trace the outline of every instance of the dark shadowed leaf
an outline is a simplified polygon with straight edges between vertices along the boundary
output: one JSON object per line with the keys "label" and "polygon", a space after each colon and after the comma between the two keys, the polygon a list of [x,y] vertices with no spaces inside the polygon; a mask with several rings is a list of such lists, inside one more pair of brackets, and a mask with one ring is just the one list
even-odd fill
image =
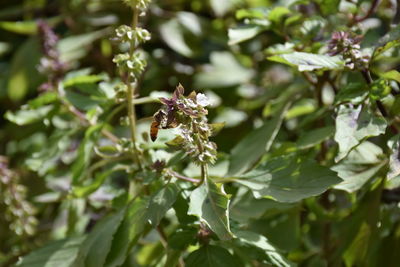
{"label": "dark shadowed leaf", "polygon": [[152,197],[149,204],[148,209],[148,219],[150,223],[153,227],[157,226],[166,213],[172,206],[175,202],[178,194],[180,190],[176,184],[170,183],[163,188]]}
{"label": "dark shadowed leaf", "polygon": [[206,245],[191,253],[188,257],[185,262],[187,267],[236,267],[240,266],[236,259],[224,248],[212,245]]}

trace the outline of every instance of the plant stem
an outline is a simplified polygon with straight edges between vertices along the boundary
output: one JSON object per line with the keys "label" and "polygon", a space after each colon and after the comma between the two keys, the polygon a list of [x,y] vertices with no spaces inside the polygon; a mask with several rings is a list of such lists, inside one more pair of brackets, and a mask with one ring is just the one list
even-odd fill
{"label": "plant stem", "polygon": [[208,173],[208,164],[206,163],[201,163],[201,179],[200,184],[207,183],[208,181],[209,176]]}
{"label": "plant stem", "polygon": [[[136,115],[135,106],[133,102],[133,101],[135,97],[135,89],[133,85],[134,80],[133,80],[131,75],[128,75],[127,82],[128,92],[127,90],[128,113],[129,122],[131,135],[131,139],[133,146],[133,148],[134,158],[140,169],[142,169],[142,167],[139,155],[139,151],[136,145]],[[139,11],[136,5],[133,9],[132,28],[133,29],[137,28]],[[131,42],[130,46],[130,50],[129,52],[130,56],[133,56],[136,47],[134,42]]]}

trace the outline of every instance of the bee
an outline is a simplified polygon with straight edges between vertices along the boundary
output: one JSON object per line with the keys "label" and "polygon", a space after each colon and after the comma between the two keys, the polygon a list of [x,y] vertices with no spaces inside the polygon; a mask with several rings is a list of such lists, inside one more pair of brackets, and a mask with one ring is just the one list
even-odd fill
{"label": "bee", "polygon": [[150,136],[152,141],[154,142],[157,138],[159,130],[160,129],[166,129],[175,128],[179,125],[178,124],[172,112],[169,117],[163,110],[159,110],[153,117],[153,120],[150,127]]}

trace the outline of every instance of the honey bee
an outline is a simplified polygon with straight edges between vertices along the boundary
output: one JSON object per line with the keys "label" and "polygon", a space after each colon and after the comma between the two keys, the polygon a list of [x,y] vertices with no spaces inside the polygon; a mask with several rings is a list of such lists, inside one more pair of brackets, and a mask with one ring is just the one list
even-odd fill
{"label": "honey bee", "polygon": [[153,122],[151,123],[150,130],[150,136],[152,141],[154,142],[157,138],[159,130],[160,129],[166,129],[175,128],[179,125],[178,124],[172,112],[170,117],[163,110],[159,110],[153,117]]}

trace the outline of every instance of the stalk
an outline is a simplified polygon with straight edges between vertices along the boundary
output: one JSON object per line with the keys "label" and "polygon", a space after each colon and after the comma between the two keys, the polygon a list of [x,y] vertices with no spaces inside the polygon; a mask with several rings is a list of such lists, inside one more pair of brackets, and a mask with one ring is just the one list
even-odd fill
{"label": "stalk", "polygon": [[[136,144],[136,113],[134,100],[135,96],[135,89],[132,84],[134,82],[131,76],[132,75],[128,75],[127,82],[127,89],[128,87],[127,94],[128,110],[129,126],[131,135],[131,139],[133,146],[133,151],[135,160],[138,165],[141,170],[142,168],[141,161],[139,155],[139,151]],[[139,11],[136,5],[133,8],[132,29],[136,29],[138,23],[138,19]],[[132,41],[130,47],[129,53],[132,57],[136,49],[134,41]]]}

